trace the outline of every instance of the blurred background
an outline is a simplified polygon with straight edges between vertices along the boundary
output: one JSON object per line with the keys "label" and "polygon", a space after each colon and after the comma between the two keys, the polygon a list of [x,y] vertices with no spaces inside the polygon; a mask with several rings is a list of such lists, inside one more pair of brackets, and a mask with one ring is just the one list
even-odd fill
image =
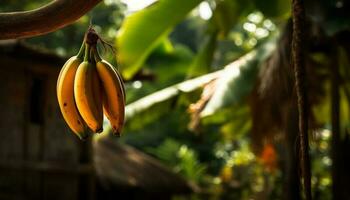
{"label": "blurred background", "polygon": [[[86,15],[73,24],[49,34],[26,39],[0,40],[0,199],[170,199],[174,200],[221,199],[239,199],[254,200],[277,199],[295,200],[302,199],[300,181],[298,123],[298,113],[293,71],[291,64],[291,1],[285,0],[104,0]],[[314,199],[350,199],[350,192],[348,188],[350,177],[350,59],[350,6],[347,0],[328,0],[320,1],[304,0],[307,18],[305,51],[306,55],[307,86],[310,130],[309,134],[312,177],[312,192]],[[107,120],[103,133],[91,136],[89,140],[82,142],[67,127],[60,112],[56,97],[56,82],[60,69],[67,59],[77,53],[90,20],[99,34],[116,48],[116,53],[100,48],[101,56],[118,68],[124,78],[126,90],[126,126],[120,138],[111,135]],[[0,12],[31,10],[47,4],[48,0],[25,1],[13,0],[1,0]]]}

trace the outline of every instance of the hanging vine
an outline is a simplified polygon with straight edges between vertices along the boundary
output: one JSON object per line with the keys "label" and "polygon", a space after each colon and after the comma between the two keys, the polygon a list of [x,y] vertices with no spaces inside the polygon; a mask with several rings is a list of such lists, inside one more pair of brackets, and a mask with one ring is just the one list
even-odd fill
{"label": "hanging vine", "polygon": [[305,59],[303,49],[304,51],[305,37],[305,12],[304,5],[302,0],[292,0],[293,29],[292,44],[292,62],[294,67],[295,83],[296,90],[298,103],[299,119],[299,137],[301,157],[300,161],[301,169],[301,176],[303,185],[303,189],[306,200],[312,200],[311,189],[311,179],[310,160],[309,153],[308,130],[308,106],[307,104],[308,100],[307,96],[306,79]]}

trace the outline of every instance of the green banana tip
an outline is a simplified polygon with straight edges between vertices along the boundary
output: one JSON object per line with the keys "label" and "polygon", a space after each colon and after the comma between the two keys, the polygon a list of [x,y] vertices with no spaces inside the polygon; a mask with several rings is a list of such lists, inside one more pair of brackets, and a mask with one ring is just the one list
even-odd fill
{"label": "green banana tip", "polygon": [[95,131],[96,133],[100,133],[103,132],[103,128],[102,127],[100,128]]}
{"label": "green banana tip", "polygon": [[88,137],[89,136],[88,132],[84,131],[86,132],[83,132],[76,134],[79,138],[80,140],[85,141]]}
{"label": "green banana tip", "polygon": [[113,134],[114,136],[121,137],[121,133],[118,131],[114,131]]}

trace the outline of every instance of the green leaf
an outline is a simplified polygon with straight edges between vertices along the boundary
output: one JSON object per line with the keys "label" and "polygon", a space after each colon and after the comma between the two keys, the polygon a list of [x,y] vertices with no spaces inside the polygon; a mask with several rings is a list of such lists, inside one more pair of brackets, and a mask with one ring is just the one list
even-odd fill
{"label": "green leaf", "polygon": [[330,127],[330,117],[331,107],[330,96],[331,86],[329,81],[325,81],[321,86],[325,92],[324,99],[323,97],[322,101],[317,104],[312,106],[311,110],[315,119],[316,122],[326,127]]}
{"label": "green leaf", "polygon": [[266,17],[271,18],[280,18],[284,19],[290,16],[291,6],[291,1],[287,0],[263,0],[265,1],[259,0],[254,0],[252,1],[256,4],[255,5]]}
{"label": "green leaf", "polygon": [[201,178],[205,172],[207,167],[203,164],[199,162],[198,156],[196,152],[192,149],[186,146],[187,145],[182,145],[179,150],[177,154],[179,159],[178,165],[175,167],[178,168],[179,172],[192,181],[198,182]]}
{"label": "green leaf", "polygon": [[340,73],[343,78],[344,76],[343,80],[345,80],[341,87],[340,90],[340,112],[341,126],[342,130],[346,130],[348,133],[350,129],[350,96],[349,85],[349,81],[345,81],[349,80],[350,72],[349,68],[350,64],[350,59],[349,61],[348,55],[345,48],[339,46],[337,52],[338,56],[338,60]]}
{"label": "green leaf", "polygon": [[210,72],[210,69],[216,48],[217,44],[218,37],[220,38],[224,38],[235,24],[237,22],[242,11],[241,7],[245,7],[235,0],[222,0],[224,1],[219,1],[214,12],[209,24],[207,32],[207,36],[203,39],[203,43],[197,55],[189,68],[188,78],[198,76]]}
{"label": "green leaf", "polygon": [[223,1],[219,1],[213,14],[212,21],[214,24],[212,25],[216,27],[215,28],[219,30],[219,34],[220,38],[224,38],[230,32],[231,28],[235,25],[239,18],[243,10],[247,7],[246,3],[248,3],[245,1],[229,0],[225,0]]}
{"label": "green leaf", "polygon": [[127,79],[130,79],[141,67],[147,57],[165,36],[166,37],[173,27],[187,16],[190,11],[203,0],[159,0],[158,2],[142,10],[127,17],[122,25],[117,37],[116,41],[118,53],[117,59],[121,66],[123,76]]}
{"label": "green leaf", "polygon": [[185,46],[180,44],[175,44],[171,52],[160,51],[159,47],[153,51],[149,56],[144,66],[145,70],[149,69],[153,73],[157,80],[157,84],[154,86],[160,86],[157,88],[160,88],[174,84],[180,81],[184,80],[184,79],[188,72],[188,66],[193,62],[194,56],[192,52],[189,48]]}
{"label": "green leaf", "polygon": [[232,63],[225,67],[224,71],[218,81],[218,85],[216,90],[201,114],[202,117],[208,116],[213,114],[220,109],[229,105],[236,104],[249,94],[255,82],[256,77],[258,73],[258,68],[259,64],[267,58],[271,53],[275,47],[275,42],[269,42],[258,49],[254,50]]}
{"label": "green leaf", "polygon": [[173,139],[167,138],[163,143],[156,147],[150,147],[145,150],[168,164],[173,166],[177,164],[178,162],[177,153],[181,146],[181,143]]}
{"label": "green leaf", "polygon": [[246,135],[251,129],[252,122],[250,118],[250,115],[243,115],[242,117],[238,118],[234,118],[229,122],[223,125],[220,130],[221,132],[224,136],[226,140],[232,140],[230,141],[241,139],[243,135]]}
{"label": "green leaf", "polygon": [[168,101],[169,100],[175,97],[181,93],[182,92],[187,93],[192,92],[197,89],[201,87],[212,80],[218,77],[218,75],[223,71],[218,71],[208,74],[189,80],[179,83],[151,94],[136,101],[127,105],[126,108],[126,120],[128,120],[132,118],[136,115],[141,113],[151,108],[157,104]]}
{"label": "green leaf", "polygon": [[209,72],[214,55],[215,49],[216,49],[217,39],[217,33],[216,31],[206,37],[201,48],[191,64],[189,68],[188,77],[189,78],[198,76]]}
{"label": "green leaf", "polygon": [[159,43],[154,49],[152,53],[152,54],[159,55],[169,54],[173,52],[174,51],[174,47],[169,38],[167,37],[163,38]]}

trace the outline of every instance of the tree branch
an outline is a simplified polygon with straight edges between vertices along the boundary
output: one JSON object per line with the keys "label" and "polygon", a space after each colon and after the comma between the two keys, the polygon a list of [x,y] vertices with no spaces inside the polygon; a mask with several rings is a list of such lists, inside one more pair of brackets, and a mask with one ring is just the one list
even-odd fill
{"label": "tree branch", "polygon": [[23,38],[41,35],[54,31],[70,24],[74,22],[98,4],[102,0],[56,0],[44,6],[34,10],[28,11],[18,12],[0,13],[0,40],[4,39],[8,39]]}

